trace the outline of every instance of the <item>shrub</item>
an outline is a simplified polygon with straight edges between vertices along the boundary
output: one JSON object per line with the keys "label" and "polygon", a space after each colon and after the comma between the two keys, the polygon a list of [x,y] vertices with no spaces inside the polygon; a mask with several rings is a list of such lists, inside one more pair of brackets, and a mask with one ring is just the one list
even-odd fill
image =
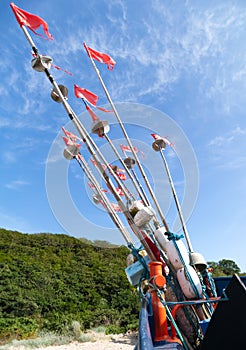
{"label": "shrub", "polygon": [[38,323],[34,320],[29,318],[23,317],[19,318],[0,318],[0,337],[3,343],[4,342],[13,339],[25,339],[27,338],[36,336],[38,331],[39,327]]}
{"label": "shrub", "polygon": [[106,334],[120,334],[125,332],[126,331],[124,327],[120,327],[115,325],[109,325],[106,329],[105,335]]}

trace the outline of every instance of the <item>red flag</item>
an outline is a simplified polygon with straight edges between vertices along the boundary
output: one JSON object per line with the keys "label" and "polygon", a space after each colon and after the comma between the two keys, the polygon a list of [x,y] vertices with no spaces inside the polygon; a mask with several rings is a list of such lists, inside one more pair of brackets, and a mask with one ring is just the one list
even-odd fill
{"label": "red flag", "polygon": [[[131,152],[131,150],[129,146],[126,146],[122,144],[121,143],[120,147],[123,151],[127,152]],[[136,147],[135,146],[135,150],[134,147],[132,148],[136,151]]]}
{"label": "red flag", "polygon": [[157,140],[161,138],[159,135],[152,133],[151,136],[155,139],[153,140]]}
{"label": "red flag", "polygon": [[66,137],[62,137],[64,142],[65,142],[66,146],[72,146],[73,145],[77,147],[78,148],[82,147],[81,146],[80,144],[74,142],[68,138]]}
{"label": "red flag", "polygon": [[117,173],[118,178],[121,180],[126,180],[126,174],[121,173]]}
{"label": "red flag", "polygon": [[78,85],[74,84],[74,93],[77,98],[81,98],[84,99],[94,106],[96,106],[98,100],[98,96],[92,92],[84,88],[79,87]]}
{"label": "red flag", "polygon": [[[88,185],[91,189],[95,189],[95,187],[92,183],[88,183]],[[101,191],[107,193],[108,193],[108,190],[106,189],[101,188]]]}
{"label": "red flag", "polygon": [[93,184],[88,182],[88,186],[92,189],[96,188],[95,187]]}
{"label": "red flag", "polygon": [[112,170],[116,173],[118,172],[122,172],[125,173],[125,170],[118,167],[119,166],[113,165],[110,164],[109,166],[110,166]]}
{"label": "red flag", "polygon": [[47,23],[41,18],[37,16],[27,12],[17,7],[14,3],[10,3],[10,5],[18,22],[21,27],[24,25],[28,27],[31,31],[32,30],[36,35],[43,36],[34,31],[41,26],[43,27],[43,30],[48,39],[53,40],[52,36],[49,32]]}
{"label": "red flag", "polygon": [[107,68],[110,70],[113,70],[114,66],[116,63],[110,56],[104,53],[100,52],[97,51],[91,48],[89,48],[84,42],[84,46],[87,52],[88,56],[102,63],[107,64]]}
{"label": "red flag", "polygon": [[[123,151],[127,152],[131,152],[131,150],[130,146],[126,146],[122,144],[121,143],[120,147],[122,150]],[[138,149],[136,148],[138,147],[133,147],[133,149],[136,153],[140,152],[142,156],[143,159],[145,155],[144,156],[144,152]]]}
{"label": "red flag", "polygon": [[79,87],[78,85],[74,84],[74,93],[77,98],[81,98],[85,100],[89,103],[94,107],[104,112],[113,112],[112,110],[108,110],[101,107],[98,107],[97,104],[98,100],[98,96],[92,92],[84,88]]}
{"label": "red flag", "polygon": [[[52,67],[58,70],[61,70],[67,74],[71,76],[72,76],[72,73],[68,71],[67,70],[60,67],[56,65],[52,64],[51,65]],[[31,52],[31,54],[34,58],[38,57],[36,56],[38,55],[33,52]]]}
{"label": "red flag", "polygon": [[111,204],[112,209],[116,212],[121,212],[121,210],[118,204],[112,203]]}
{"label": "red flag", "polygon": [[116,191],[119,196],[124,196],[124,194],[121,188],[116,188]]}
{"label": "red flag", "polygon": [[174,143],[170,142],[166,137],[162,137],[157,134],[153,134],[155,133],[151,134],[151,135],[155,140],[162,139],[163,139],[166,144],[170,147],[175,146]]}
{"label": "red flag", "polygon": [[[97,167],[97,165],[96,161],[92,158],[90,158],[91,161],[93,165]],[[107,166],[105,164],[101,164],[101,165],[105,171],[107,168]]]}
{"label": "red flag", "polygon": [[99,120],[97,116],[96,115],[88,105],[86,105],[86,108],[91,117],[93,121],[94,122],[98,120]]}
{"label": "red flag", "polygon": [[61,70],[67,74],[71,76],[72,76],[72,73],[68,71],[67,70],[60,67],[56,65],[54,65],[52,64],[51,66],[56,69],[59,70]]}
{"label": "red flag", "polygon": [[71,140],[73,141],[80,140],[80,138],[79,138],[74,134],[68,131],[63,127],[62,126],[62,130],[67,137]]}

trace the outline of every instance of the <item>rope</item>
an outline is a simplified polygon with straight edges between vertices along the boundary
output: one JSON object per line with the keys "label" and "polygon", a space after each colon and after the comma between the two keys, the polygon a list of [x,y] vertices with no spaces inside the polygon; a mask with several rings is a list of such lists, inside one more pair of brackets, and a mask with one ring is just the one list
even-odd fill
{"label": "rope", "polygon": [[[171,270],[170,273],[166,278],[168,283],[172,289],[173,292],[176,296],[177,300],[180,300],[176,303],[181,303],[185,301],[184,296],[180,289],[176,287],[176,284],[174,283],[178,283],[174,277],[174,276]],[[188,309],[189,305],[186,306],[188,307],[183,307],[183,311],[188,321],[193,329],[196,333],[199,340],[201,341],[203,338],[200,331],[199,326],[198,324],[194,322],[194,320],[191,315],[191,311],[193,314],[195,313],[193,309],[189,308],[189,311]],[[172,302],[166,302],[169,303],[170,303],[170,306]],[[196,315],[196,319],[197,319],[197,315],[195,314]],[[173,275],[172,277],[171,279],[171,275]],[[177,292],[180,291],[180,293]]]}
{"label": "rope", "polygon": [[130,241],[128,244],[128,248],[130,249],[133,256],[141,263],[144,268],[144,272],[143,273],[145,278],[143,279],[149,279],[149,270],[146,262],[144,258],[139,253],[143,248],[141,245],[140,248],[136,248]]}
{"label": "rope", "polygon": [[202,272],[202,276],[203,280],[207,281],[209,285],[209,286],[204,283],[205,284],[205,288],[208,289],[210,287],[211,292],[214,297],[217,297],[216,287],[213,279],[211,275],[208,271],[207,269]]}
{"label": "rope", "polygon": [[177,244],[177,240],[178,240],[184,237],[183,235],[178,235],[170,232],[166,232],[167,236],[168,234],[168,239],[173,241],[173,242],[178,253],[178,254],[183,266],[187,277],[197,298],[200,299],[201,297],[201,296],[198,291],[196,286],[195,285],[193,280],[191,277],[187,267],[183,258],[180,252],[179,248]]}
{"label": "rope", "polygon": [[185,237],[184,236],[183,234],[179,235],[171,232],[170,231],[166,231],[165,234],[166,234],[169,241],[174,240],[172,241],[176,240],[175,241],[180,239]]}

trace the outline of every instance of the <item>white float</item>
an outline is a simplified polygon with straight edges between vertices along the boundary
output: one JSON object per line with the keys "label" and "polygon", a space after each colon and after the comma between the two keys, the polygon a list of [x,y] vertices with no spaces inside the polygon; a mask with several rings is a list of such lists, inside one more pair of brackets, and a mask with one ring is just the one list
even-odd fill
{"label": "white float", "polygon": [[184,263],[186,266],[189,265],[190,258],[189,260],[189,255],[185,246],[183,242],[180,240],[175,241],[171,240],[166,243],[166,253],[169,260],[172,265],[175,269],[176,271],[181,268],[184,267]]}
{"label": "white float", "polygon": [[[192,299],[197,298],[197,294],[194,290],[190,281],[184,268],[182,268],[177,271],[177,278],[181,288],[184,294],[188,299]],[[202,293],[202,286],[200,282],[199,278],[196,272],[192,266],[188,265],[187,270],[194,285],[197,290],[198,294],[201,295]]]}

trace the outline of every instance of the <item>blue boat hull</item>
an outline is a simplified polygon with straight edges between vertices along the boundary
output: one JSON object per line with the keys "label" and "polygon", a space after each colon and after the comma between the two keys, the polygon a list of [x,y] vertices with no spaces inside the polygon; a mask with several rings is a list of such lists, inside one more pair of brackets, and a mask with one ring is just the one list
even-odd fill
{"label": "blue boat hull", "polygon": [[[223,291],[228,300],[219,303],[212,316],[210,321],[206,323],[206,327],[204,329],[204,338],[199,349],[202,350],[220,350],[245,349],[246,316],[246,289],[245,285],[246,281],[246,277],[240,279],[236,274],[232,277],[221,280],[215,279],[215,283],[220,296]],[[178,343],[168,343],[164,341],[157,343],[153,342],[154,337],[153,316],[151,307],[150,296],[148,295],[142,300],[139,319],[139,333],[138,342],[135,347],[135,350],[169,350],[174,349],[181,350],[185,349]]]}

